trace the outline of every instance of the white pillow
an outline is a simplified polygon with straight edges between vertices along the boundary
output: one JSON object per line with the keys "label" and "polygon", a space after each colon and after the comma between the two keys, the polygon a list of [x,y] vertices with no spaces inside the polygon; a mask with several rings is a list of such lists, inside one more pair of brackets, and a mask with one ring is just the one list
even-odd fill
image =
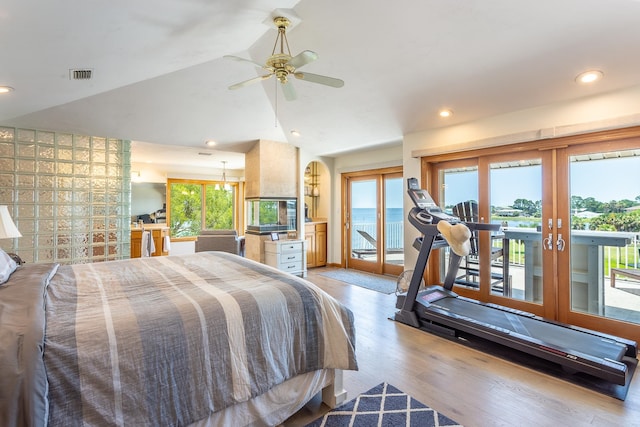
{"label": "white pillow", "polygon": [[4,250],[0,249],[0,284],[5,283],[9,278],[12,273],[16,270],[17,266],[16,262],[7,254]]}

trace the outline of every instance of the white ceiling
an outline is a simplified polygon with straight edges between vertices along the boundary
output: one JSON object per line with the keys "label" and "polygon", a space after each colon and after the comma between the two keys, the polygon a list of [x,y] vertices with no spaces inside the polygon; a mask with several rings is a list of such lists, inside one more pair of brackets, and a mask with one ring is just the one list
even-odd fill
{"label": "white ceiling", "polygon": [[[0,4],[0,85],[10,85],[16,90],[0,97],[0,124],[5,125],[115,137],[137,141],[137,147],[148,147],[150,143],[192,148],[188,150],[171,149],[134,150],[134,162],[166,151],[171,162],[178,161],[182,152],[197,155],[207,139],[217,140],[215,163],[224,158],[220,151],[243,153],[257,138],[289,142],[317,155],[333,156],[349,150],[400,142],[404,134],[640,85],[640,56],[634,52],[640,44],[640,3],[636,0],[404,0],[393,3],[379,0],[110,0],[25,1],[5,0]],[[295,23],[287,34],[293,56],[305,49],[316,51],[320,58],[302,70],[344,79],[345,87],[338,89],[293,79],[299,99],[286,102],[273,79],[230,92],[227,86],[259,75],[261,70],[249,63],[224,60],[223,55],[236,55],[263,63],[271,53],[277,32],[271,18],[283,13]],[[605,79],[589,88],[573,82],[577,73],[592,68],[604,71]],[[91,68],[95,77],[87,81],[70,80],[69,69]],[[454,109],[454,116],[446,121],[435,114],[442,107]],[[291,136],[291,129],[300,130],[302,137]]]}

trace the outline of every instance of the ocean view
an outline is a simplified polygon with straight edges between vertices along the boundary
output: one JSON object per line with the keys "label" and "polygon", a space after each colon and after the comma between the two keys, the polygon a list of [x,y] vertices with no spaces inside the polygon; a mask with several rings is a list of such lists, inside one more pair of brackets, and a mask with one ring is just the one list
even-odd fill
{"label": "ocean view", "polygon": [[[362,224],[371,223],[376,224],[376,208],[353,208],[352,211],[352,219],[351,219],[354,224],[359,223],[364,223]],[[398,222],[402,222],[404,219],[403,208],[389,208],[386,212],[386,221],[389,223]]]}

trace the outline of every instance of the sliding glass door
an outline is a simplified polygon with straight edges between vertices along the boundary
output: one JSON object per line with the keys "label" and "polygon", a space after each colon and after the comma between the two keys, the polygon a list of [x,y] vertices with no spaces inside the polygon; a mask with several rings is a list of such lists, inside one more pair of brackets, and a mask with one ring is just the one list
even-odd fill
{"label": "sliding glass door", "polygon": [[[474,221],[494,224],[499,229],[478,234],[478,259],[463,260],[456,281],[456,292],[461,295],[530,312],[543,317],[635,340],[640,340],[640,189],[640,128],[567,138],[477,151],[465,159],[464,153],[423,160],[423,181],[428,182],[431,193],[439,196],[440,205],[450,213],[456,213],[456,206],[464,199],[471,201],[477,193],[477,215]],[[437,265],[430,264],[429,278],[443,280],[446,263],[441,255]],[[502,250],[502,259],[493,255]]]}
{"label": "sliding glass door", "polygon": [[404,259],[404,224],[403,201],[404,188],[402,174],[392,169],[382,171],[371,171],[349,174],[344,177],[345,199],[345,232],[347,267],[379,274],[389,274],[398,275],[403,271]]}
{"label": "sliding glass door", "polygon": [[[457,216],[464,222],[481,224],[484,229],[472,232],[470,254],[462,259],[454,284],[454,291],[473,298],[502,304],[511,300],[520,308],[542,315],[554,314],[544,310],[545,284],[543,272],[550,261],[545,259],[542,246],[543,188],[543,162],[548,162],[550,157],[536,151],[484,157],[462,161],[443,162],[435,167],[441,205],[447,213]],[[447,255],[440,260],[440,277],[443,277],[448,264],[448,248],[441,250]],[[551,202],[548,200],[546,210],[550,211]],[[549,307],[555,307],[550,296]]]}

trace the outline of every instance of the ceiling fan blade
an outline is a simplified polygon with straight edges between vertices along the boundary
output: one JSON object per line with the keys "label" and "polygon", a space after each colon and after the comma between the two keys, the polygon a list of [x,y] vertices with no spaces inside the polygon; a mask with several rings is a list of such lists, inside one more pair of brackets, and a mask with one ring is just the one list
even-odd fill
{"label": "ceiling fan blade", "polygon": [[236,56],[230,55],[226,55],[222,58],[240,62],[247,62],[251,63],[260,68],[265,68],[265,65],[256,62],[252,60]]}
{"label": "ceiling fan blade", "polygon": [[287,63],[296,69],[301,67],[318,59],[318,54],[312,51],[306,50],[288,60],[290,61]]}
{"label": "ceiling fan blade", "polygon": [[228,89],[232,90],[240,88],[257,82],[265,80],[274,75],[272,74],[269,74],[260,76],[241,82],[240,82],[228,87]]}
{"label": "ceiling fan blade", "polygon": [[307,81],[321,84],[337,88],[344,87],[344,82],[343,80],[326,76],[315,74],[303,72],[296,72],[294,74],[296,78]]}
{"label": "ceiling fan blade", "polygon": [[287,81],[288,82],[281,84],[284,96],[287,101],[292,101],[296,99],[297,98],[297,94],[295,89],[291,82]]}

